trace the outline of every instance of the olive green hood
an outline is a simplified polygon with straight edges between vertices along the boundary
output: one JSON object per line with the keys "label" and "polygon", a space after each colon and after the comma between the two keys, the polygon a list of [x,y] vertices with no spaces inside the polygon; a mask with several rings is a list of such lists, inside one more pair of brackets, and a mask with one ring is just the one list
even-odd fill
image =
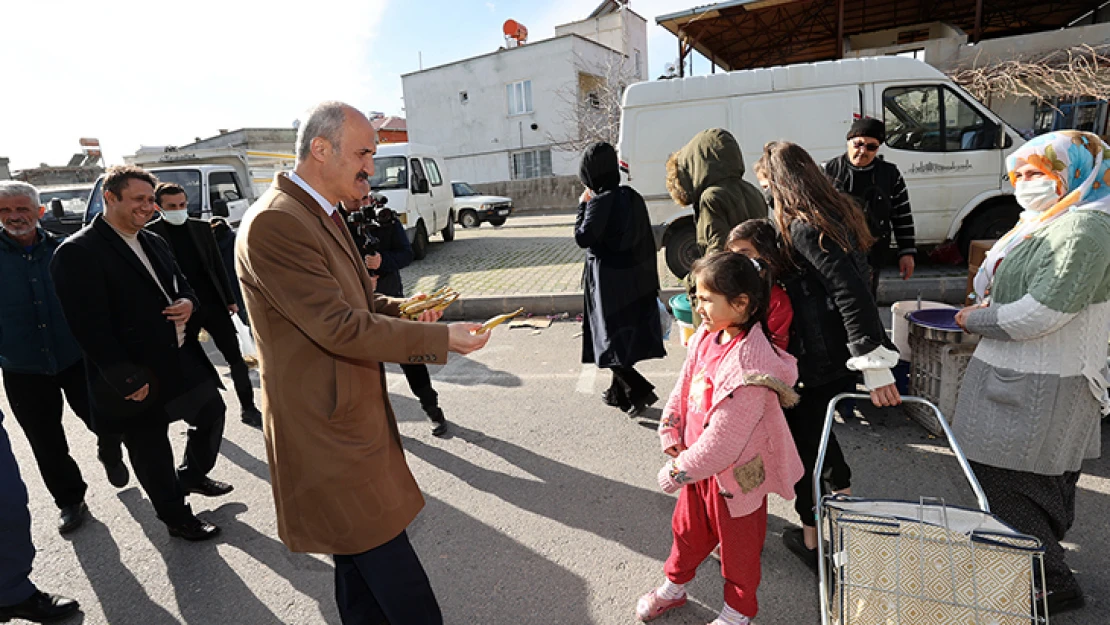
{"label": "olive green hood", "polygon": [[740,180],[746,171],[739,144],[729,131],[717,128],[703,131],[694,136],[684,147],[675,154],[677,181],[685,192],[691,204],[697,206],[702,195],[708,187],[721,186],[730,179]]}

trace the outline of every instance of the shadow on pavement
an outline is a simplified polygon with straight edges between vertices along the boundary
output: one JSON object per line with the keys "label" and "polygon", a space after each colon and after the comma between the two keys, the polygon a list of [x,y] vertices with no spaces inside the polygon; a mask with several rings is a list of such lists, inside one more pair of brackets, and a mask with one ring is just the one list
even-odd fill
{"label": "shadow on pavement", "polygon": [[[238,502],[227,503],[201,516],[222,528],[222,534],[214,540],[194,543],[170,537],[163,524],[152,515],[136,489],[120,492],[120,499],[140,525],[147,538],[163,557],[182,617],[186,623],[249,623],[253,625],[278,624],[284,622],[272,612],[224,559],[219,550],[221,543],[233,546],[288,581],[296,590],[317,601],[327,622],[338,623],[338,616],[330,596],[321,602],[321,591],[330,588],[333,572],[331,567],[310,556],[291,553],[279,542],[235,518],[247,510],[246,505]],[[150,622],[141,620],[121,622]]]}
{"label": "shadow on pavement", "polygon": [[267,462],[264,458],[260,459],[238,445],[231,440],[225,437],[221,443],[220,454],[244,470],[263,481],[269,483],[270,479],[270,475]]}
{"label": "shadow on pavement", "polygon": [[498,456],[540,480],[523,479],[487,469],[417,439],[405,438],[404,445],[406,450],[432,465],[466,482],[475,488],[496,495],[510,504],[572,527],[590,532],[652,558],[663,559],[669,552],[670,540],[660,540],[660,527],[666,527],[674,506],[674,499],[664,494],[611,480],[551,459],[507,441],[498,439],[458,424],[452,424],[447,436],[461,439]]}
{"label": "shadow on pavement", "polygon": [[[76,556],[96,596],[107,623],[142,623],[146,625],[180,625],[180,621],[152,600],[135,576],[122,562],[119,547],[106,525],[95,518],[89,517],[80,532],[75,533],[70,541]],[[132,488],[120,493],[121,497],[128,494],[133,498],[139,498],[137,489]]]}
{"label": "shadow on pavement", "polygon": [[425,495],[426,508],[408,530],[436,592],[446,623],[560,623],[591,625],[595,623],[588,613],[588,587],[585,580],[486,524],[435,498]]}

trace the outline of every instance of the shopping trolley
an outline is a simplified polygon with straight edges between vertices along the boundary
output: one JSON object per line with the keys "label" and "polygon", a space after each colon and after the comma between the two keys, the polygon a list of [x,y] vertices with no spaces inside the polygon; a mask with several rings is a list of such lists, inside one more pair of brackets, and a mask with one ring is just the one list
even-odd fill
{"label": "shopping trolley", "polygon": [[903,402],[921,404],[932,409],[978,501],[978,509],[949,506],[939,499],[922,497],[918,502],[821,495],[822,473],[837,403],[846,399],[869,399],[869,394],[843,393],[829,403],[814,471],[814,488],[818,542],[819,599],[823,625],[1012,625],[1049,622],[1044,590],[1043,546],[1037,538],[1022,534],[991,515],[987,499],[946,420],[935,405],[918,397],[902,397]]}

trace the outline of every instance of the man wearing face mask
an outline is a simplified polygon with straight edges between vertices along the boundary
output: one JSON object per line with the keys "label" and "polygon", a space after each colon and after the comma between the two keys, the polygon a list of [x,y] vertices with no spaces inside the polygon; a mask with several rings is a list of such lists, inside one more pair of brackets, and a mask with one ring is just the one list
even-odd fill
{"label": "man wearing face mask", "polygon": [[872,270],[871,281],[872,296],[876,296],[881,268],[888,257],[892,233],[897,244],[900,274],[903,279],[908,279],[913,275],[915,267],[915,230],[906,183],[896,165],[887,162],[877,153],[885,139],[885,125],[881,120],[863,117],[852,124],[847,135],[847,149],[846,153],[823,164],[825,171],[839,190],[853,197],[865,213],[871,233],[876,240],[867,257]]}
{"label": "man wearing face mask", "polygon": [[253,427],[261,427],[261,413],[254,403],[254,391],[248,368],[242,356],[235,330],[230,315],[240,312],[210,225],[202,220],[190,218],[187,211],[187,196],[184,188],[175,183],[159,183],[154,195],[163,218],[146,225],[147,229],[163,237],[171,246],[174,256],[201,303],[200,310],[191,318],[190,323],[206,330],[228,364],[240,404],[242,422]]}

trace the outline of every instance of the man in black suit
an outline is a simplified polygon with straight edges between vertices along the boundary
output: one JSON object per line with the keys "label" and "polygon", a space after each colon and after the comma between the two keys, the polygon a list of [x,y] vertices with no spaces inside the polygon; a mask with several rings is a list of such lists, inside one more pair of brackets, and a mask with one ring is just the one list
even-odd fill
{"label": "man in black suit", "polygon": [[199,219],[189,218],[187,210],[187,196],[184,188],[175,183],[160,183],[155,190],[155,199],[163,218],[147,223],[146,228],[164,238],[170,245],[177,263],[200,301],[200,309],[190,317],[190,324],[205,329],[228,364],[240,404],[242,422],[253,427],[261,428],[261,413],[254,404],[254,390],[249,371],[240,351],[237,333],[229,315],[239,312],[220,252],[209,224]]}
{"label": "man in black suit", "polygon": [[[154,213],[155,176],[135,166],[111,167],[102,181],[105,211],[56,250],[51,268],[56,290],[67,321],[85,356],[94,429],[121,433],[136,476],[172,536],[201,541],[218,535],[219,528],[194,516],[185,500],[186,492],[217,497],[233,490],[230,485],[207,478],[218,456],[224,425],[224,409],[218,375],[197,341],[197,330],[186,323],[200,305],[164,239],[142,228]],[[175,471],[168,424],[181,419],[190,425],[184,460]]]}

